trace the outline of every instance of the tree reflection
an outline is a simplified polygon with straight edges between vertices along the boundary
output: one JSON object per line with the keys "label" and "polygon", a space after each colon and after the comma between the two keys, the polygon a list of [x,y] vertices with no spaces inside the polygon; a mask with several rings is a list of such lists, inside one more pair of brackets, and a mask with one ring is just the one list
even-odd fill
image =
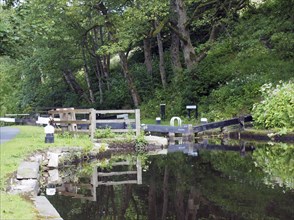
{"label": "tree reflection", "polygon": [[[275,187],[274,189],[264,184],[264,179],[268,174],[263,172],[264,167],[256,167],[257,158],[262,156],[263,151],[258,151],[257,155],[248,154],[244,157],[240,157],[239,152],[214,151],[202,150],[199,157],[191,157],[180,152],[164,155],[149,156],[148,160],[149,168],[143,174],[143,185],[132,184],[103,186],[98,184],[97,191],[97,202],[75,200],[62,197],[51,198],[52,202],[65,219],[161,219],[178,219],[182,220],[203,219],[267,219],[271,218],[284,219],[291,219],[294,214],[292,205],[294,201],[293,191],[290,190],[285,192],[283,188]],[[62,201],[62,206],[57,205]]]}

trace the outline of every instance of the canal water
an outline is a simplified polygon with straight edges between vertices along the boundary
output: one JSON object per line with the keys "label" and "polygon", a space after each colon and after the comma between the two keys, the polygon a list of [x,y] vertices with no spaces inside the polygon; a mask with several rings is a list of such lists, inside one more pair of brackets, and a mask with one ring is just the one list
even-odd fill
{"label": "canal water", "polygon": [[203,140],[199,143],[184,143],[177,141],[166,150],[140,155],[123,154],[100,160],[92,163],[75,166],[68,166],[63,168],[63,184],[57,186],[55,196],[46,196],[65,220],[128,219],[148,219],[152,220],[161,219],[243,219],[282,219],[289,220],[294,219],[294,145],[279,143],[262,143],[239,141],[232,143],[222,140]]}

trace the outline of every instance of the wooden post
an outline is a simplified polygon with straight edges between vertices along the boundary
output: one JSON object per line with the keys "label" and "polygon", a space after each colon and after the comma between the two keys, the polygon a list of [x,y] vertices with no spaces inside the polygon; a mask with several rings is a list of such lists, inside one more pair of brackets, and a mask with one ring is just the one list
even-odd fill
{"label": "wooden post", "polygon": [[193,130],[193,128],[192,124],[189,124],[188,127],[188,133],[185,134],[185,133],[182,135],[184,143],[185,142],[192,142],[190,141],[194,142],[195,136]]}
{"label": "wooden post", "polygon": [[136,125],[136,136],[139,136],[140,134],[140,125],[141,127],[140,123],[141,125],[140,120],[140,109],[135,109],[135,119],[136,123],[135,121]]}
{"label": "wooden post", "polygon": [[137,171],[137,184],[142,184],[142,168],[141,159],[137,158],[137,165],[136,163]]}
{"label": "wooden post", "polygon": [[91,110],[90,108],[90,123],[91,121],[90,127],[90,131],[91,139],[92,143],[94,141],[94,137],[96,126],[96,110],[92,108]]}
{"label": "wooden post", "polygon": [[98,199],[96,199],[97,197],[96,192],[97,194],[96,189],[97,186],[98,188],[98,177],[97,166],[94,166],[93,171],[92,178],[91,180],[92,188],[91,190],[93,198],[92,198],[93,200],[91,201],[95,201]]}

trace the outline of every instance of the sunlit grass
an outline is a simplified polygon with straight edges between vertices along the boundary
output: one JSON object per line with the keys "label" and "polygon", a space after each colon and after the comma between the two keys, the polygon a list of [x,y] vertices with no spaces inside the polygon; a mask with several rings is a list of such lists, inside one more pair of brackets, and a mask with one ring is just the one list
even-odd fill
{"label": "sunlit grass", "polygon": [[91,143],[90,139],[86,136],[78,137],[74,138],[69,135],[62,137],[55,134],[55,139],[54,143],[49,144],[44,142],[45,136],[43,127],[23,126],[14,126],[20,129],[20,133],[12,140],[0,145],[1,154],[0,167],[0,178],[1,202],[0,207],[1,211],[0,215],[0,219],[37,219],[36,215],[37,216],[33,206],[30,202],[25,200],[19,196],[7,194],[5,190],[7,186],[7,181],[12,173],[16,171],[21,161],[27,157],[31,155],[38,150],[43,150],[50,147],[79,146],[84,147],[88,147]]}

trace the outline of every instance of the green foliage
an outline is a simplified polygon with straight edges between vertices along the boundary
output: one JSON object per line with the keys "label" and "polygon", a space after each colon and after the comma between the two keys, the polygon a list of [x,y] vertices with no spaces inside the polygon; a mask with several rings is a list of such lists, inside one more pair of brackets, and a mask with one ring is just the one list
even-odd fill
{"label": "green foliage", "polygon": [[99,139],[100,138],[113,138],[115,137],[115,133],[112,131],[110,127],[108,127],[104,129],[96,129],[95,132],[94,137]]}
{"label": "green foliage", "polygon": [[[281,0],[269,0],[246,9],[237,14],[231,11],[237,1],[232,2],[232,8],[226,8],[227,12],[222,12],[219,7],[204,7],[205,3],[197,0],[187,1],[186,4],[192,41],[197,55],[207,48],[207,56],[199,63],[189,70],[184,68],[178,72],[172,69],[170,54],[171,30],[165,27],[166,18],[176,16],[170,9],[169,1],[137,1],[133,2],[111,1],[102,1],[110,13],[108,17],[115,31],[105,24],[105,17],[94,12],[97,2],[72,1],[69,5],[66,1],[41,1],[32,0],[1,11],[0,38],[0,53],[14,58],[1,57],[0,67],[1,93],[0,107],[1,113],[32,111],[39,107],[50,106],[73,106],[94,107],[100,109],[108,109],[133,108],[132,100],[128,84],[119,67],[111,68],[107,75],[99,76],[95,63],[104,56],[111,55],[110,67],[118,64],[117,51],[129,51],[129,73],[133,77],[136,88],[143,103],[140,107],[143,118],[154,118],[160,115],[159,104],[166,103],[167,118],[174,116],[186,116],[185,105],[196,104],[201,116],[214,120],[250,113],[251,106],[260,99],[259,87],[263,84],[289,80],[294,71],[293,58],[294,23],[291,1]],[[159,30],[162,34],[164,50],[165,66],[168,85],[166,89],[162,89],[159,71],[158,53],[154,36]],[[148,74],[145,66],[142,39],[151,37],[152,60],[153,72]],[[70,70],[83,91],[83,95],[77,95],[67,83],[63,74],[65,70]],[[208,38],[212,23],[220,23],[216,42],[205,43]],[[89,84],[95,98],[94,103],[85,99],[89,94]],[[106,37],[110,30],[115,32],[114,40]],[[86,65],[90,83],[86,84]],[[154,21],[159,22],[159,28],[154,28]],[[97,69],[107,67],[105,63]],[[102,38],[98,32],[104,33]],[[93,32],[95,26],[97,34]]]}
{"label": "green foliage", "polygon": [[275,146],[269,146],[258,149],[254,151],[253,156],[255,166],[261,169],[265,173],[264,182],[268,185],[273,187],[277,185],[281,187],[285,187],[288,189],[294,189],[294,158],[293,160],[294,147],[293,145],[279,144],[275,144]]}
{"label": "green foliage", "polygon": [[141,154],[146,152],[147,151],[147,147],[148,143],[145,139],[144,136],[144,132],[143,132],[138,136],[136,137],[135,144],[135,149],[137,153]]}
{"label": "green foliage", "polygon": [[254,104],[252,111],[252,114],[256,125],[267,129],[274,128],[281,128],[279,129],[285,128],[291,131],[294,127],[294,83],[290,81],[285,83],[278,84],[274,87],[271,83],[263,85],[260,90],[262,94],[263,100],[259,103]]}
{"label": "green foliage", "polygon": [[20,83],[20,79],[17,75],[17,62],[9,57],[3,56],[4,57],[0,57],[0,85],[1,83],[0,90],[1,97],[0,100],[0,115],[3,116],[7,113],[19,112],[19,105],[18,107],[19,101],[19,96],[17,88],[19,87]]}

